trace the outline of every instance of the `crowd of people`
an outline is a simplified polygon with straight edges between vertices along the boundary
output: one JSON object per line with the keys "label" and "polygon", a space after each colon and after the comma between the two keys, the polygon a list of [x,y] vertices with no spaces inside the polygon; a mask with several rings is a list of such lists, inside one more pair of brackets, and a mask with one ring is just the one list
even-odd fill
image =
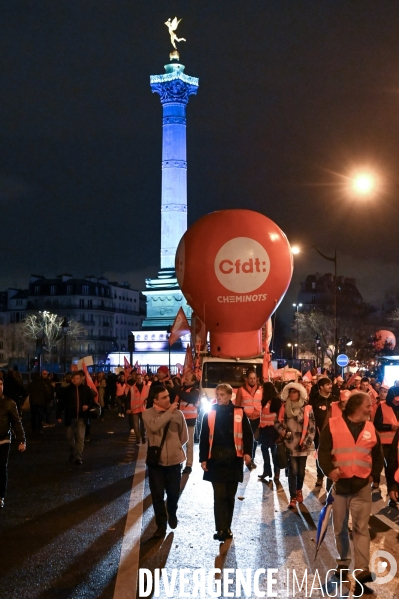
{"label": "crowd of people", "polygon": [[[389,507],[397,507],[399,499],[399,380],[391,387],[365,376],[329,377],[325,374],[298,377],[295,381],[260,381],[255,370],[250,367],[238,391],[223,383],[216,386],[215,401],[202,414],[199,448],[199,460],[204,480],[212,483],[214,498],[215,540],[222,542],[233,537],[231,528],[238,483],[243,481],[245,466],[251,471],[259,466],[255,461],[256,448],[260,445],[264,468],[257,478],[282,491],[280,477],[283,472],[288,478],[289,498],[288,509],[295,511],[304,500],[303,487],[308,456],[315,451],[317,470],[316,487],[325,486],[333,495],[333,524],[338,554],[337,573],[348,569],[351,562],[348,521],[351,515],[355,569],[362,571],[357,576],[363,594],[371,592],[364,583],[370,581],[369,560],[370,541],[368,527],[373,491],[380,491],[381,471],[385,470]],[[31,430],[34,435],[43,434],[43,428],[64,421],[71,463],[81,466],[85,440],[89,442],[91,420],[100,414],[103,419],[108,410],[115,410],[119,418],[129,417],[129,429],[138,445],[147,443],[148,478],[157,528],[153,537],[164,538],[168,525],[173,529],[178,525],[177,512],[182,473],[189,476],[194,466],[194,434],[201,406],[197,378],[193,372],[187,370],[182,377],[171,377],[167,366],[161,366],[153,377],[133,370],[118,375],[101,373],[93,376],[93,383],[87,384],[87,373],[79,371],[72,372],[59,381],[47,372],[36,373],[26,388],[17,372],[0,373],[0,507],[4,507],[10,442],[14,434],[20,451],[26,451],[26,441],[20,413],[24,403],[29,401]]]}

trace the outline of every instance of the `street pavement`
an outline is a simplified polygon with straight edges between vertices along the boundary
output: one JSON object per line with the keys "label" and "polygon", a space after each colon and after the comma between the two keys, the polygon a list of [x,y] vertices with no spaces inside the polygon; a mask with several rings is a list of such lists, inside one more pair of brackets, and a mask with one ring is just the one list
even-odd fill
{"label": "street pavement", "polygon": [[[257,480],[263,466],[259,448],[256,458],[259,467],[252,472],[245,471],[243,483],[239,485],[232,528],[235,538],[223,544],[213,540],[214,527],[212,486],[203,480],[199,463],[195,461],[192,474],[183,476],[177,529],[168,531],[164,540],[151,539],[156,528],[145,470],[146,445],[136,446],[128,427],[128,420],[117,418],[116,412],[107,412],[104,422],[97,421],[92,424],[91,442],[85,444],[83,466],[68,463],[68,451],[63,424],[44,429],[43,435],[32,436],[25,421],[28,443],[25,454],[19,454],[14,441],[10,459],[8,489],[5,508],[0,512],[0,599],[134,599],[140,597],[194,596],[193,570],[204,569],[207,577],[211,569],[221,569],[222,573],[211,573],[216,586],[205,587],[206,598],[221,585],[220,597],[236,596],[235,584],[241,573],[251,579],[257,569],[275,569],[275,584],[267,590],[267,574],[259,576],[259,589],[269,596],[273,590],[277,597],[325,597],[334,594],[334,580],[327,572],[335,567],[335,547],[331,524],[316,561],[315,556],[316,527],[325,491],[315,489],[316,470],[313,456],[308,459],[304,490],[305,501],[295,513],[287,510],[288,496],[287,480],[283,475],[280,487]],[[371,551],[386,550],[399,562],[399,511],[388,508],[385,500],[386,490],[383,477],[380,493],[373,493],[373,507],[370,519]],[[146,572],[154,575],[157,569],[164,569],[165,583],[173,583],[173,576],[177,576],[175,586],[168,591],[161,574],[159,590],[147,595],[145,583],[139,592],[139,568],[144,582],[148,580]],[[384,585],[370,584],[380,599],[399,599],[399,575]],[[301,583],[306,573],[309,587],[293,591],[293,579]],[[187,569],[184,586],[179,587],[182,569]],[[256,597],[254,586],[248,595],[241,591],[241,596]],[[228,587],[226,581],[229,577],[233,581]]]}

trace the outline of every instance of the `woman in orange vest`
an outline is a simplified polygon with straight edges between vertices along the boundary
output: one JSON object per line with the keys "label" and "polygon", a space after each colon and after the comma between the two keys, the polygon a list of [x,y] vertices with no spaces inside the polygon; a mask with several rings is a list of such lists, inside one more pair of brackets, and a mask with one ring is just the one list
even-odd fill
{"label": "woman in orange vest", "polygon": [[[235,405],[243,407],[245,413],[249,420],[253,434],[258,429],[260,421],[260,415],[262,407],[261,403],[262,397],[262,387],[258,383],[256,371],[252,368],[248,368],[245,377],[245,384],[238,389],[235,402]],[[256,468],[257,467],[254,461],[257,447],[257,443],[254,439],[253,443],[251,467]]]}
{"label": "woman in orange vest", "polygon": [[283,390],[281,396],[284,403],[275,422],[275,427],[278,433],[283,437],[285,446],[289,452],[288,473],[290,497],[289,509],[296,509],[297,503],[303,503],[303,497],[302,491],[305,474],[306,462],[313,443],[316,429],[313,411],[311,406],[306,403],[307,397],[306,391],[302,385],[298,383],[288,383]]}
{"label": "woman in orange vest", "polygon": [[118,417],[124,417],[125,401],[125,397],[127,390],[127,386],[125,380],[125,376],[124,372],[121,372],[116,383],[116,402],[118,409]]}
{"label": "woman in orange vest", "polygon": [[232,537],[231,526],[238,483],[243,481],[243,469],[244,461],[248,467],[251,463],[251,456],[253,437],[249,421],[242,408],[232,405],[232,387],[226,383],[216,386],[216,403],[208,413],[204,415],[202,423],[199,448],[199,458],[204,474],[204,480],[211,482],[214,490],[214,512],[216,531],[213,538],[222,542]]}
{"label": "woman in orange vest", "polygon": [[273,383],[269,382],[263,383],[262,408],[259,427],[259,445],[260,443],[263,459],[263,473],[257,477],[263,479],[272,477],[272,471],[269,450],[271,454],[274,468],[274,480],[279,482],[280,470],[277,461],[277,450],[276,441],[278,437],[274,424],[281,407],[281,399]]}
{"label": "woman in orange vest", "polygon": [[390,499],[388,506],[398,508],[397,503],[399,500],[399,434],[397,430],[396,433],[387,456],[386,474],[388,491]]}

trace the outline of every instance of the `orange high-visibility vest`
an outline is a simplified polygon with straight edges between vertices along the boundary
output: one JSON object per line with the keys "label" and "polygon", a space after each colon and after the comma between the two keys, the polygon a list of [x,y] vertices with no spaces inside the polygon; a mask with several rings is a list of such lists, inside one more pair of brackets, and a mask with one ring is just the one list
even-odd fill
{"label": "orange high-visibility vest", "polygon": [[[196,419],[198,415],[198,411],[196,405],[198,404],[189,404],[181,400],[180,405],[180,409],[182,412],[186,420],[192,419]],[[190,387],[184,390],[186,391],[187,393],[191,391],[193,387]]]}
{"label": "orange high-visibility vest", "polygon": [[260,415],[262,408],[261,402],[262,400],[262,388],[258,386],[253,397],[247,389],[245,385],[244,387],[241,387],[242,395],[242,406],[245,412],[249,419],[254,420],[260,417]]}
{"label": "orange high-visibility vest", "polygon": [[[299,445],[302,445],[306,437],[309,425],[309,418],[310,414],[312,411],[312,407],[309,405],[305,405],[304,408],[304,418],[302,432],[300,440]],[[285,409],[285,405],[284,402],[279,412],[278,420],[283,424],[284,424]]]}
{"label": "orange high-visibility vest", "polygon": [[339,406],[339,402],[337,401],[331,403],[331,417],[337,417],[341,416],[342,418],[342,411]]}
{"label": "orange high-visibility vest", "polygon": [[332,458],[335,468],[339,467],[341,472],[340,478],[351,478],[355,476],[362,478],[366,478],[370,476],[372,468],[372,448],[378,443],[374,426],[370,421],[366,421],[365,425],[356,442],[346,423],[342,417],[330,418],[329,424],[333,442],[332,454]]}
{"label": "orange high-visibility vest", "polygon": [[394,478],[397,483],[399,483],[399,437],[398,439],[397,456],[398,469],[396,471],[394,475]]}
{"label": "orange high-visibility vest", "polygon": [[[385,400],[380,402],[382,412],[383,420],[383,424],[387,424],[396,426],[399,424],[395,415],[394,411],[391,407],[387,405]],[[379,431],[380,439],[383,444],[391,444],[395,436],[396,431],[392,430],[390,431]]]}
{"label": "orange high-visibility vest", "polygon": [[116,384],[116,396],[119,397],[124,396],[126,391],[126,387],[127,387],[126,383],[122,384],[118,382]]}
{"label": "orange high-visibility vest", "polygon": [[133,414],[137,414],[143,412],[145,409],[145,400],[147,399],[149,392],[149,387],[143,384],[141,394],[138,388],[135,383],[130,389],[130,408]]}
{"label": "orange high-visibility vest", "polygon": [[266,426],[274,426],[274,424],[276,417],[276,413],[271,413],[270,410],[270,402],[268,402],[262,409],[260,417],[260,425],[259,423],[260,428],[264,428]]}
{"label": "orange high-visibility vest", "polygon": [[[242,426],[243,410],[239,407],[234,408],[234,428],[233,426],[234,443],[236,451],[236,455],[239,457],[243,457],[243,430]],[[208,414],[209,438],[209,448],[208,459],[212,458],[211,457],[211,453],[214,436],[215,423],[216,417],[216,410],[211,410]]]}

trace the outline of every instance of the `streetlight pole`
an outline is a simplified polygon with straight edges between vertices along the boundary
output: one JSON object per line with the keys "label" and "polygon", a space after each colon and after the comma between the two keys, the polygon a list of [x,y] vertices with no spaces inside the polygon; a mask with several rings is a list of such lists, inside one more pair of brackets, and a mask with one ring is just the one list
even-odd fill
{"label": "streetlight pole", "polygon": [[291,348],[291,360],[293,360],[293,347],[294,347],[292,343],[288,343],[287,346]]}
{"label": "streetlight pole", "polygon": [[[297,308],[296,309],[296,334],[297,340],[296,338],[297,344],[297,348],[299,348],[299,318],[298,320],[299,308],[304,304],[300,303],[299,304],[293,303],[293,307]],[[298,355],[299,349],[297,349],[297,358],[298,360]]]}
{"label": "streetlight pole", "polygon": [[66,374],[67,366],[66,367],[67,361],[67,336],[69,325],[67,318],[65,317],[62,323],[63,340],[64,342],[64,357],[63,355],[64,361],[64,374]]}

